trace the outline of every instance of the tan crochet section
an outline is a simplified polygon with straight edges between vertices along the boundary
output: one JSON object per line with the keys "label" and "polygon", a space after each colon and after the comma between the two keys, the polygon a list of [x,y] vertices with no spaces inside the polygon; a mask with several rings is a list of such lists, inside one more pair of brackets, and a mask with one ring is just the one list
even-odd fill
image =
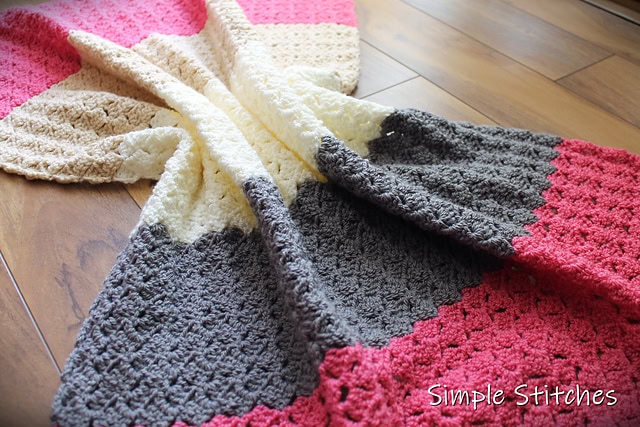
{"label": "tan crochet section", "polygon": [[165,109],[160,101],[143,91],[89,66],[16,108],[0,122],[0,167],[6,171],[21,174],[31,179],[55,180],[63,183],[83,181],[98,183],[112,181],[123,161],[122,157],[117,151],[117,147],[124,141],[125,135],[150,128],[155,116]]}
{"label": "tan crochet section", "polygon": [[360,54],[358,32],[355,27],[329,23],[312,25],[296,24],[256,25],[255,29],[260,40],[268,47],[276,64],[284,68],[292,66],[304,66],[331,70],[336,72],[341,82],[341,91],[345,93],[351,93],[356,87],[359,75],[359,68]]}

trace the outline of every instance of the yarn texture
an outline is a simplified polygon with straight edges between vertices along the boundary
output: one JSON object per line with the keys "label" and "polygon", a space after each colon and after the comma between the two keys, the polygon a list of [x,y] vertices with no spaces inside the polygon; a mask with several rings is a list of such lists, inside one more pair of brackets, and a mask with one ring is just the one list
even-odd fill
{"label": "yarn texture", "polygon": [[373,425],[639,425],[640,417],[640,156],[584,142],[525,130],[453,122],[425,111],[385,106],[347,96],[357,85],[359,48],[356,14],[351,0],[293,1],[172,0],[132,1],[55,0],[38,6],[11,9],[0,14],[0,53],[12,66],[0,68],[0,168],[32,179],[92,183],[158,180],[137,224],[93,304],[63,371],[61,385],[52,404],[52,422],[59,427],[108,426],[160,427]]}

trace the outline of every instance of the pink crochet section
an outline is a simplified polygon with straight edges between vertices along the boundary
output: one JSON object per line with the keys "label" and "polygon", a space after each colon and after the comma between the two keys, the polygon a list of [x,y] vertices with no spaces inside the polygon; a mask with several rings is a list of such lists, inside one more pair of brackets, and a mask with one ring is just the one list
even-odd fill
{"label": "pink crochet section", "polygon": [[77,53],[67,42],[68,31],[57,23],[39,14],[24,10],[15,10],[0,14],[0,56],[4,64],[0,67],[0,119],[6,117],[12,109],[72,74],[80,70],[80,59]]}
{"label": "pink crochet section", "polygon": [[130,1],[108,0],[58,0],[40,5],[9,10],[0,14],[0,55],[7,66],[0,67],[0,119],[5,117],[12,109],[64,79],[80,69],[79,57],[66,40],[70,29],[79,29],[96,34],[128,47],[137,43],[153,32],[168,34],[187,35],[196,33],[202,29],[206,20],[206,13],[203,1],[183,0],[134,0]]}
{"label": "pink crochet section", "polygon": [[250,22],[255,25],[260,24],[309,24],[332,23],[355,26],[357,23],[353,0],[318,0],[314,1],[304,0],[237,0]]}
{"label": "pink crochet section", "polygon": [[116,0],[55,0],[30,8],[46,16],[68,30],[77,29],[92,33],[111,40],[121,45],[129,47],[141,41],[153,32],[165,34],[188,35],[195,34],[203,28],[206,21],[206,11],[203,0],[130,0],[126,1]]}
{"label": "pink crochet section", "polygon": [[556,148],[561,154],[552,162],[558,170],[548,178],[553,185],[543,195],[547,203],[535,211],[540,220],[526,228],[532,235],[515,239],[516,260],[542,270],[554,272],[567,280],[575,281],[612,297],[619,302],[640,306],[640,157],[615,149],[599,147],[580,140],[565,140]]}
{"label": "pink crochet section", "polygon": [[[283,426],[360,425],[456,426],[461,425],[639,425],[640,421],[640,313],[616,305],[579,288],[572,289],[554,281],[553,276],[531,275],[508,264],[504,269],[488,274],[482,286],[465,290],[460,303],[441,307],[437,318],[416,323],[413,333],[392,340],[387,348],[375,349],[358,346],[329,351],[320,369],[320,384],[311,396],[298,398],[292,405],[280,411],[259,407],[243,417],[216,417],[201,427],[279,425]],[[450,392],[458,393],[453,404]],[[181,422],[173,427],[186,427]],[[473,405],[474,390],[477,403]]]}

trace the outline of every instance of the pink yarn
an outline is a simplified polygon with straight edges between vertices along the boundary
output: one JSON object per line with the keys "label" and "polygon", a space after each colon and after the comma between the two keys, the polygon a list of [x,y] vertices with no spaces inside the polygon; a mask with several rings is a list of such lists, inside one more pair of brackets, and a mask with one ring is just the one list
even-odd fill
{"label": "pink yarn", "polygon": [[637,214],[640,210],[640,161],[638,157],[628,155],[625,151],[595,146],[581,140],[565,140],[556,149],[561,153],[552,163],[559,169],[549,177],[552,187],[543,194],[547,203],[535,211],[540,220],[526,228],[532,235],[515,239],[516,260],[539,269],[554,272],[567,280],[577,281],[613,298],[621,304],[628,303],[636,306],[640,305],[640,219]]}
{"label": "pink yarn", "polygon": [[127,1],[113,0],[56,0],[31,8],[48,17],[67,30],[77,29],[95,34],[113,41],[125,47],[129,47],[139,42],[154,32],[164,34],[187,35],[195,34],[203,28],[206,21],[206,12],[203,1],[183,0],[131,0]]}
{"label": "pink yarn", "polygon": [[309,24],[332,23],[355,26],[357,22],[352,0],[318,0],[314,1],[302,0],[237,0],[252,24]]}
{"label": "pink yarn", "polygon": [[0,68],[0,119],[6,117],[12,109],[72,74],[80,70],[80,59],[77,53],[67,42],[68,31],[58,24],[42,15],[26,10],[11,10],[0,15],[0,55],[5,65]]}

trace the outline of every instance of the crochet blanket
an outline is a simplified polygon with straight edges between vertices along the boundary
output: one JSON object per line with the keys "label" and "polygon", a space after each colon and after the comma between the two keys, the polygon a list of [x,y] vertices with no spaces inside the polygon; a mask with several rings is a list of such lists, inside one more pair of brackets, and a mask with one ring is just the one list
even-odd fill
{"label": "crochet blanket", "polygon": [[158,180],[136,227],[92,307],[64,369],[52,416],[57,426],[380,425],[639,425],[640,421],[640,157],[625,152],[550,135],[450,121],[424,111],[401,110],[347,97],[358,79],[358,35],[351,0],[294,1],[166,0],[56,0],[39,6],[7,11],[0,19],[4,65],[0,70],[0,166],[6,171],[62,183]]}

